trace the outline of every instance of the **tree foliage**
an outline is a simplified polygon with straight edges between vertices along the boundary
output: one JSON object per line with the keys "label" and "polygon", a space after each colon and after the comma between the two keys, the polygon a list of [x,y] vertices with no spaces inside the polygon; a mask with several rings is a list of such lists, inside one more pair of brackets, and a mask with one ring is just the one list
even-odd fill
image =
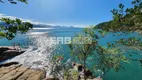
{"label": "tree foliage", "polygon": [[0,20],[6,24],[5,26],[1,25],[0,26],[0,38],[5,38],[5,37],[10,40],[14,38],[18,32],[23,33],[27,32],[28,30],[32,29],[33,25],[31,23],[27,22],[23,22],[19,19],[12,20],[8,18],[4,18],[0,19]]}
{"label": "tree foliage", "polygon": [[[13,39],[16,35],[16,34],[20,32],[20,33],[24,33],[31,29],[33,26],[31,23],[27,22],[23,22],[19,19],[17,19],[17,18],[13,20],[14,19],[6,18],[1,18],[0,21],[4,24],[6,25],[1,25],[0,23],[0,38],[7,38],[9,40]],[[17,2],[22,2],[27,4],[27,1],[29,0],[6,0],[12,4],[17,4]],[[0,0],[1,3],[5,3],[5,1],[4,0]]]}
{"label": "tree foliage", "polygon": [[[113,20],[106,22],[101,23],[99,24],[95,27],[93,28],[98,29],[99,29],[110,32],[114,33],[115,32],[124,34],[130,35],[131,34],[138,34],[131,37],[127,38],[126,37],[126,36],[122,36],[124,37],[120,39],[115,41],[114,43],[110,42],[108,42],[108,46],[111,47],[122,47],[120,48],[123,52],[123,49],[128,56],[128,53],[131,57],[132,56],[136,53],[140,56],[140,55],[139,51],[140,53],[142,50],[142,39],[141,35],[142,31],[142,1],[140,0],[133,0],[131,4],[134,5],[130,8],[124,8],[126,7],[122,4],[123,3],[119,4],[119,8],[117,9],[115,9],[111,10],[111,11],[113,15]],[[142,60],[137,58],[132,59],[130,58],[126,60],[128,60],[140,61],[142,64]],[[128,50],[130,49],[132,54],[130,54],[129,54]],[[125,49],[127,50],[124,50]]]}
{"label": "tree foliage", "polygon": [[[76,38],[71,42],[77,41],[77,43],[76,44],[72,43],[69,46],[71,50],[71,54],[73,57],[75,61],[75,62],[79,62],[80,63],[86,68],[90,69],[88,65],[91,64],[91,66],[94,65],[93,68],[93,70],[91,68],[91,72],[92,71],[94,70],[95,71],[100,70],[105,73],[104,74],[108,72],[109,70],[114,69],[112,70],[117,71],[122,68],[122,64],[120,63],[127,63],[128,61],[128,60],[124,54],[119,47],[110,47],[112,46],[105,47],[101,46],[98,41],[100,38],[104,36],[105,35],[101,33],[106,33],[101,30],[97,31],[95,29],[91,28],[87,28],[82,32],[84,33],[76,35],[77,39]],[[90,44],[88,43],[89,44],[83,43],[85,44],[80,44],[78,43],[82,41],[85,42],[82,39],[85,37],[89,37],[86,39],[87,41],[88,42],[92,41],[91,42]]]}
{"label": "tree foliage", "polygon": [[[11,3],[12,4],[17,4],[17,2],[22,2],[28,4],[28,2],[27,1],[29,0],[6,0],[7,1]],[[0,0],[1,3],[5,3],[5,0],[4,0]]]}
{"label": "tree foliage", "polygon": [[116,9],[111,10],[111,11],[113,15],[113,20],[103,23],[99,24],[97,28],[99,28],[99,26],[101,26],[100,29],[101,28],[108,31],[112,31],[117,32],[115,31],[125,32],[129,32],[134,31],[141,32],[142,30],[142,22],[141,24],[142,20],[142,1],[140,0],[135,0],[130,4],[134,5],[130,8],[126,8],[125,10],[125,6],[121,3],[120,5],[119,3],[119,7],[120,8]]}

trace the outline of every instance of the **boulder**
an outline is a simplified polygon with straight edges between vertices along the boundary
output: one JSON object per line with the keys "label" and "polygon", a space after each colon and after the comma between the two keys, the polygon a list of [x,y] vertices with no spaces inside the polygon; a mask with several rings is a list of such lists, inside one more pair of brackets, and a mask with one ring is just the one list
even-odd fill
{"label": "boulder", "polygon": [[7,50],[9,50],[9,48],[5,47],[0,47],[0,54]]}
{"label": "boulder", "polygon": [[0,47],[0,62],[11,58],[21,54],[25,52],[24,50],[15,50],[14,48],[10,47]]}

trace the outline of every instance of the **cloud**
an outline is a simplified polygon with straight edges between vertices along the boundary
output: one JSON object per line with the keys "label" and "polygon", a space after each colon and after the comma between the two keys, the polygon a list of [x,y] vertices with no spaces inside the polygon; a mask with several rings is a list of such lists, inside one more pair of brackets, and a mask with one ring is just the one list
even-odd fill
{"label": "cloud", "polygon": [[1,14],[0,12],[0,18],[6,18],[15,19],[17,17],[12,16],[8,16],[4,14]]}
{"label": "cloud", "polygon": [[51,24],[47,23],[39,22],[28,19],[19,18],[14,16],[8,16],[5,14],[0,13],[0,18],[5,18],[16,19],[17,18],[23,21],[24,22],[29,22],[33,24],[39,24],[48,25],[55,26],[55,24]]}
{"label": "cloud", "polygon": [[81,28],[88,27],[88,25],[72,25],[68,24],[70,25],[60,24],[56,24],[46,23],[35,21],[30,19],[26,19],[20,18],[13,16],[9,16],[5,14],[0,13],[0,18],[5,18],[16,19],[17,18],[23,21],[24,22],[29,22],[36,25],[41,24],[39,25],[44,25],[57,26],[65,26],[69,27],[67,26],[80,27]]}

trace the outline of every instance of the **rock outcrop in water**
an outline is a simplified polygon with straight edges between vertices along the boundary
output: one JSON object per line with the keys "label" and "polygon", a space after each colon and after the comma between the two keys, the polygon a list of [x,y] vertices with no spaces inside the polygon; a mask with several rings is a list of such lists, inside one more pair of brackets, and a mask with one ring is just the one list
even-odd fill
{"label": "rock outcrop in water", "polygon": [[23,53],[24,52],[26,51],[22,50],[17,50],[11,47],[0,47],[0,62],[8,59],[14,57]]}
{"label": "rock outcrop in water", "polygon": [[0,80],[41,80],[45,78],[45,72],[40,70],[34,70],[27,67],[23,66],[22,65],[17,63],[18,62],[10,62],[12,63],[1,64],[0,67]]}

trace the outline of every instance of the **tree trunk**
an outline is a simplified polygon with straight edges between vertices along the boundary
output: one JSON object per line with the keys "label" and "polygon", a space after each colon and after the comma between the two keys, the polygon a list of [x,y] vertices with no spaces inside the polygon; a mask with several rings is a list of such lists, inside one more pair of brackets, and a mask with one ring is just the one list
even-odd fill
{"label": "tree trunk", "polygon": [[84,65],[83,63],[84,67],[84,79],[86,80],[86,74],[85,76],[86,70],[86,54],[84,57]]}

